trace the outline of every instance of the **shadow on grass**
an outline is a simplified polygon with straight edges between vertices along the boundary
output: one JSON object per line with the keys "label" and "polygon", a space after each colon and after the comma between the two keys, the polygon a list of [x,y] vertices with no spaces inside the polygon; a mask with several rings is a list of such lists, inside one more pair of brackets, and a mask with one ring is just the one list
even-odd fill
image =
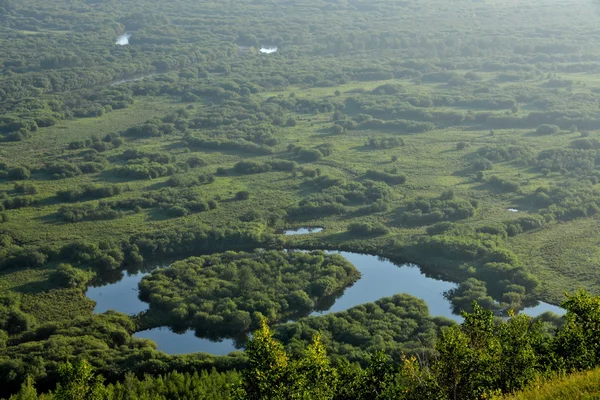
{"label": "shadow on grass", "polygon": [[37,294],[42,293],[48,291],[52,289],[57,289],[57,287],[53,285],[47,280],[43,281],[39,281],[31,282],[21,285],[13,287],[12,291],[24,294]]}

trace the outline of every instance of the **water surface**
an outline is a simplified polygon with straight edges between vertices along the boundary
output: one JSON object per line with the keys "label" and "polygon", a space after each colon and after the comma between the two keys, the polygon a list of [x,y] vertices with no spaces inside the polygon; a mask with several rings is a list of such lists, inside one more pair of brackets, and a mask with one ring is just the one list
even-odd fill
{"label": "water surface", "polygon": [[282,233],[286,236],[303,235],[303,234],[318,233],[323,231],[323,227],[301,227],[301,228],[289,230],[286,230]]}
{"label": "water surface", "polygon": [[276,47],[263,47],[258,51],[263,54],[269,54],[277,52],[278,48]]}
{"label": "water surface", "polygon": [[552,312],[558,315],[564,315],[566,312],[566,310],[558,306],[543,302],[539,301],[537,306],[523,309],[520,313],[522,314],[526,314],[530,316],[535,317],[540,315],[546,312]]}
{"label": "water surface", "polygon": [[119,45],[124,46],[122,45],[127,45],[129,44],[129,40],[132,35],[127,33],[124,34],[119,36],[118,36],[116,40],[116,44]]}
{"label": "water surface", "polygon": [[227,339],[217,342],[195,336],[194,331],[189,330],[182,334],[175,333],[166,327],[159,327],[135,333],[134,337],[149,339],[158,344],[160,350],[172,355],[200,352],[210,353],[216,355],[226,355],[237,350],[232,339]]}
{"label": "water surface", "polygon": [[[426,276],[417,266],[408,264],[398,266],[390,261],[376,256],[347,252],[326,251],[330,254],[340,254],[354,265],[361,272],[361,278],[352,286],[320,305],[319,309],[310,315],[317,316],[346,310],[358,305],[376,301],[384,297],[390,297],[396,294],[405,293],[424,300],[428,304],[430,316],[443,316],[459,322],[463,319],[452,313],[450,303],[444,296],[445,291],[457,287],[455,283],[438,280]],[[148,272],[142,272],[132,275],[127,275],[118,282],[100,287],[90,287],[87,292],[87,296],[96,302],[95,312],[104,312],[111,309],[128,314],[135,314],[148,310],[148,304],[138,299],[138,284]],[[180,354],[194,352],[204,352],[221,355],[237,350],[232,339],[216,342],[196,337],[192,330],[178,335],[167,328],[157,328],[136,333],[136,337],[150,339],[157,343],[159,349],[170,354]],[[560,315],[564,314],[564,309],[542,302],[537,306],[521,311],[531,316],[536,316],[546,311],[551,311]]]}

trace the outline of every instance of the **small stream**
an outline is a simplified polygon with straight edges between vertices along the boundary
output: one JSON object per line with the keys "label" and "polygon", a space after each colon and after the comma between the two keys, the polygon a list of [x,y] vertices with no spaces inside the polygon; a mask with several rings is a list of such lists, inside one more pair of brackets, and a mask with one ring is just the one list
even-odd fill
{"label": "small stream", "polygon": [[[361,278],[352,286],[345,290],[322,310],[314,311],[311,315],[316,316],[346,310],[358,305],[371,302],[400,293],[406,293],[424,300],[429,308],[430,315],[447,317],[459,322],[463,319],[452,313],[450,305],[443,292],[456,287],[455,283],[438,280],[428,277],[415,265],[406,264],[398,266],[390,261],[376,256],[347,252],[326,251],[329,253],[336,253],[341,255],[353,264],[361,273]],[[99,287],[89,287],[86,295],[96,302],[95,312],[101,313],[111,309],[131,315],[146,311],[148,304],[138,299],[138,284],[148,272],[141,272],[134,275],[127,275],[118,282]],[[159,349],[170,354],[181,354],[195,352],[205,352],[217,355],[225,355],[236,349],[233,339],[228,339],[218,342],[196,337],[191,330],[179,335],[166,328],[155,328],[135,333],[136,337],[150,339],[157,343]],[[540,302],[538,306],[526,309],[522,312],[532,316],[536,316],[548,310],[561,315],[565,311],[559,307]],[[320,232],[323,228],[302,228],[292,231],[285,231],[286,235],[306,234]]]}

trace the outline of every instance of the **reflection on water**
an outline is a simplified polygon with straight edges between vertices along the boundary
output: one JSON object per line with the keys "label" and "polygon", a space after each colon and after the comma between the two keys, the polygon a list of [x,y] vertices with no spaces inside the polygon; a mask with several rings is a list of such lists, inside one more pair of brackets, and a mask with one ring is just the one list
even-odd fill
{"label": "reflection on water", "polygon": [[540,315],[546,312],[552,312],[558,315],[564,315],[566,312],[566,310],[558,306],[550,304],[543,302],[538,302],[538,305],[536,306],[523,309],[520,313],[522,314],[526,314],[530,316],[535,317]]}
{"label": "reflection on water", "polygon": [[149,339],[157,343],[160,350],[170,354],[183,354],[197,352],[203,352],[218,355],[226,355],[233,351],[238,350],[240,346],[236,347],[236,342],[232,339],[225,339],[221,341],[213,341],[195,336],[194,332],[189,330],[182,334],[175,333],[166,327],[160,327],[135,333],[134,337]]}
{"label": "reflection on water", "polygon": [[352,286],[346,289],[341,297],[337,298],[332,306],[325,311],[316,311],[311,315],[322,315],[334,312],[343,311],[358,305],[371,302],[400,293],[406,293],[426,301],[432,316],[442,316],[456,320],[461,320],[460,316],[452,314],[450,305],[444,296],[444,292],[456,287],[454,283],[438,280],[428,277],[415,265],[406,264],[399,266],[390,261],[376,256],[346,252],[334,252],[328,251],[327,253],[335,253],[341,255],[352,263],[361,273],[361,278]]}
{"label": "reflection on water", "polygon": [[148,304],[141,301],[138,297],[138,284],[144,276],[149,273],[140,272],[136,274],[126,274],[121,280],[114,283],[98,287],[89,287],[86,293],[87,297],[95,301],[96,305],[94,311],[100,313],[110,310],[114,310],[131,315],[142,312],[148,309]]}

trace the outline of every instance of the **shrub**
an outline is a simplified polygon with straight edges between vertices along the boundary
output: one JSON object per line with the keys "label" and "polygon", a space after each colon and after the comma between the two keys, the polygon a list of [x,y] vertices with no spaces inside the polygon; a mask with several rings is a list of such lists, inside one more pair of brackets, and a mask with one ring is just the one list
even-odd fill
{"label": "shrub", "polygon": [[250,193],[247,191],[238,191],[235,196],[235,199],[239,201],[244,200],[246,200],[250,198]]}
{"label": "shrub", "polygon": [[373,170],[368,170],[365,176],[370,179],[377,181],[382,181],[386,183],[394,185],[397,184],[404,184],[406,181],[406,175],[391,174],[386,172]]}
{"label": "shrub", "polygon": [[538,126],[536,130],[536,134],[543,135],[549,135],[558,134],[560,131],[560,127],[553,125],[548,124],[544,124],[539,126]]}
{"label": "shrub", "polygon": [[25,180],[30,178],[31,177],[31,173],[29,169],[25,167],[21,166],[19,167],[15,167],[8,170],[8,179],[13,180]]}

